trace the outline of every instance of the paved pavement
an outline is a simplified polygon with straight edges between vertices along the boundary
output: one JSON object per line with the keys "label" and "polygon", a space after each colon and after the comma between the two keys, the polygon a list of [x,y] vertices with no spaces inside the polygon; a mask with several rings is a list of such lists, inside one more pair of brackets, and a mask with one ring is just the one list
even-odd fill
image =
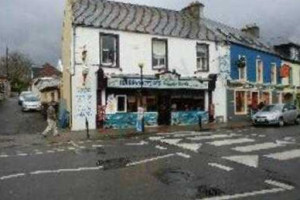
{"label": "paved pavement", "polygon": [[152,199],[213,199],[217,200],[226,199],[283,199],[300,200],[300,176],[299,172],[300,164],[300,149],[299,126],[289,126],[284,128],[260,128],[222,129],[206,132],[184,131],[165,133],[158,133],[149,137],[135,137],[126,139],[82,141],[71,141],[67,143],[45,144],[0,148],[0,189],[1,199]]}

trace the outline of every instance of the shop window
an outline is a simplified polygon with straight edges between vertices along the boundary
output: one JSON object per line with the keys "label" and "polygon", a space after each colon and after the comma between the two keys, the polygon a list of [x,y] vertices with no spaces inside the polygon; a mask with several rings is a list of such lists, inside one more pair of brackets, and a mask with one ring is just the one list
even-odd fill
{"label": "shop window", "polygon": [[205,44],[197,44],[196,50],[197,52],[197,71],[209,71],[209,45]]}
{"label": "shop window", "polygon": [[270,93],[271,92],[263,92],[262,96],[261,101],[262,102],[266,105],[267,105],[271,104]]}
{"label": "shop window", "polygon": [[128,96],[127,99],[127,103],[128,101],[127,106],[127,112],[137,112],[137,100],[136,96]]}
{"label": "shop window", "polygon": [[246,92],[244,91],[236,91],[235,94],[235,113],[238,114],[247,114],[247,105]]}
{"label": "shop window", "polygon": [[239,56],[239,60],[241,60],[242,57],[244,61],[245,59],[245,66],[239,67],[238,68],[239,80],[247,80],[247,64],[246,57],[244,56]]}
{"label": "shop window", "polygon": [[146,108],[147,112],[156,112],[157,110],[157,102],[155,97],[154,96],[152,97],[147,97],[146,100]]}
{"label": "shop window", "polygon": [[111,67],[117,67],[118,57],[118,37],[117,35],[107,34],[100,34],[100,61],[102,66]]}
{"label": "shop window", "polygon": [[167,40],[159,39],[153,39],[152,42],[152,63],[153,69],[167,69],[167,62],[168,64],[167,57]]}
{"label": "shop window", "polygon": [[277,84],[277,68],[276,63],[272,63],[271,66],[271,83],[273,84]]}
{"label": "shop window", "polygon": [[262,60],[258,59],[256,62],[256,81],[259,83],[263,83],[263,64]]}
{"label": "shop window", "polygon": [[117,112],[127,112],[127,100],[126,95],[118,95],[116,96],[117,102]]}

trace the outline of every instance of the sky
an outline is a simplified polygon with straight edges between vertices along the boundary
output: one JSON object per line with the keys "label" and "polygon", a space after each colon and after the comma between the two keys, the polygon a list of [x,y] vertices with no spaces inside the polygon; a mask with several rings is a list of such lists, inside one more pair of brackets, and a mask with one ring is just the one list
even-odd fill
{"label": "sky", "polygon": [[[6,46],[8,46],[10,51],[19,51],[31,57],[38,66],[47,62],[51,63],[52,65],[56,66],[60,56],[62,25],[64,10],[65,0],[0,0],[0,56],[4,56]],[[205,17],[218,21],[237,28],[242,28],[244,25],[256,23],[260,27],[262,37],[273,40],[278,37],[290,39],[300,44],[300,0],[198,0],[205,5],[204,12]],[[119,1],[166,8],[170,9],[179,10],[183,8],[194,0],[117,0]]]}

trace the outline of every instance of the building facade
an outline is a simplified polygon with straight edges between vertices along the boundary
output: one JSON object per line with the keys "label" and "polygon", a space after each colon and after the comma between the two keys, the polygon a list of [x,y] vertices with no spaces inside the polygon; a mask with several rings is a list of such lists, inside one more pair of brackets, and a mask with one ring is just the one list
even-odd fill
{"label": "building facade", "polygon": [[[70,113],[72,130],[84,130],[87,122],[92,130],[98,127],[113,128],[129,128],[135,126],[139,107],[143,107],[146,126],[169,125],[182,125],[197,124],[200,116],[207,121],[208,116],[227,120],[226,101],[226,84],[230,69],[229,62],[230,48],[222,38],[220,34],[216,34],[200,22],[203,14],[203,4],[195,3],[180,11],[174,11],[115,2],[90,0],[72,3],[70,0],[66,7],[63,37],[62,62],[64,67],[62,97],[65,103],[65,109]],[[98,11],[93,13],[94,8]]]}

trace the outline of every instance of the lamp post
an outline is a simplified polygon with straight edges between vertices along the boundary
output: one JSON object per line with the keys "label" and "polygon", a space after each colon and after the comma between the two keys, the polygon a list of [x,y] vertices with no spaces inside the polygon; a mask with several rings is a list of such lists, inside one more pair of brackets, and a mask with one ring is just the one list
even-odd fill
{"label": "lamp post", "polygon": [[141,84],[140,93],[140,106],[141,108],[139,110],[139,115],[140,115],[139,119],[141,124],[140,131],[140,132],[144,133],[144,111],[143,106],[144,108],[143,101],[143,71],[144,65],[143,63],[139,63],[140,73],[140,80]]}

